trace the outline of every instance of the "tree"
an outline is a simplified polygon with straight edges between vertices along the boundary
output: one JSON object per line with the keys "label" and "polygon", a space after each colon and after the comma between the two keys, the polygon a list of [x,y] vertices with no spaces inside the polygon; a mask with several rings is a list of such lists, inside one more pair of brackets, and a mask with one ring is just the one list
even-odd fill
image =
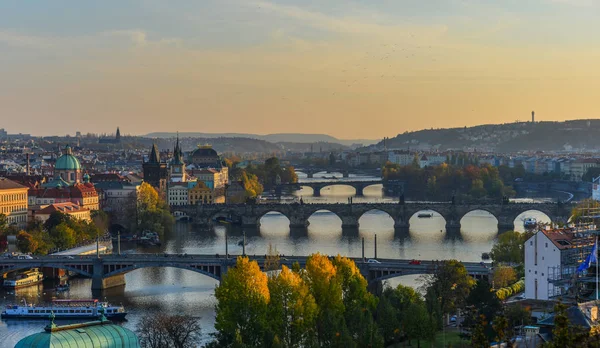
{"label": "tree", "polygon": [[532,235],[528,233],[521,233],[513,231],[509,231],[500,235],[497,241],[492,248],[490,255],[494,262],[500,262],[515,263],[519,264],[524,262],[524,243]]}
{"label": "tree", "polygon": [[8,225],[8,219],[6,215],[2,213],[0,213],[0,235],[4,234]]}
{"label": "tree", "polygon": [[494,269],[493,274],[493,282],[494,288],[498,289],[501,288],[506,287],[510,285],[516,281],[517,275],[515,269],[511,267],[505,266],[499,266]]}
{"label": "tree", "polygon": [[271,243],[269,243],[269,247],[268,252],[265,258],[264,266],[264,270],[267,271],[271,271],[278,270],[280,265],[280,259],[279,254],[275,248],[274,249]]}
{"label": "tree", "polygon": [[68,249],[73,247],[76,243],[76,232],[65,222],[63,222],[51,229],[49,233],[53,240],[56,247],[60,249]]}
{"label": "tree", "polygon": [[50,231],[55,227],[61,224],[62,223],[66,223],[70,221],[70,216],[59,211],[55,211],[50,214],[48,219],[44,222],[44,228],[48,231]]}
{"label": "tree", "polygon": [[409,340],[417,340],[417,347],[420,347],[421,340],[430,340],[434,338],[436,332],[426,308],[425,304],[421,299],[418,302],[410,304],[406,313],[406,317],[411,319],[405,321],[406,334]]}
{"label": "tree", "polygon": [[155,314],[148,314],[143,317],[137,325],[136,331],[140,341],[140,345],[145,348],[151,348],[174,347],[179,348],[196,347],[200,336],[201,328],[198,319],[192,317],[187,315],[170,315],[163,313],[157,313]]}
{"label": "tree", "polygon": [[167,229],[171,229],[174,221],[173,217],[170,213],[169,208],[166,203],[158,194],[158,192],[149,184],[143,181],[137,193],[137,198],[135,201],[133,216],[130,215],[129,218],[132,223],[132,230],[139,232],[146,230],[154,231],[161,234]]}
{"label": "tree", "polygon": [[472,331],[471,341],[471,345],[475,348],[486,348],[490,346],[488,338],[485,334],[485,328],[487,324],[488,324],[484,315],[480,315]]}
{"label": "tree", "polygon": [[318,310],[316,303],[307,285],[299,274],[293,272],[284,265],[278,276],[269,278],[268,285],[270,294],[269,313],[269,319],[270,327],[275,338],[286,347],[299,347],[310,346],[310,342],[315,338],[315,327]]}
{"label": "tree", "polygon": [[217,336],[218,343],[222,346],[229,346],[237,340],[241,343],[250,347],[265,346],[267,319],[267,305],[270,299],[267,276],[261,270],[256,261],[251,261],[246,257],[238,257],[235,267],[229,269],[222,279],[220,284],[215,290],[215,296],[217,300],[215,327],[218,331]]}
{"label": "tree", "polygon": [[25,231],[22,230],[18,233],[17,238],[17,245],[20,251],[24,253],[35,253],[38,247],[38,243],[33,237],[33,236]]}
{"label": "tree", "polygon": [[440,263],[432,276],[425,279],[425,287],[426,291],[431,293],[430,299],[437,298],[439,302],[443,314],[448,314],[454,312],[464,304],[475,282],[468,274],[467,270],[462,263],[456,260],[449,260]]}
{"label": "tree", "polygon": [[496,340],[501,343],[507,343],[509,346],[509,340],[511,337],[509,323],[506,317],[501,315],[494,318],[493,323],[493,328],[496,334]]}

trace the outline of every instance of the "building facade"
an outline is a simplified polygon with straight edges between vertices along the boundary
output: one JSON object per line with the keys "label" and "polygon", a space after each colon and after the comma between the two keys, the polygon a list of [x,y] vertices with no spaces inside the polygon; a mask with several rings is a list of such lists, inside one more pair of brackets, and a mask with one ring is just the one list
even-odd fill
{"label": "building facade", "polygon": [[2,177],[0,177],[0,213],[6,216],[8,225],[14,225],[19,228],[24,228],[27,223],[28,197],[28,188],[15,182]]}
{"label": "building facade", "polygon": [[71,202],[64,203],[57,203],[46,206],[43,206],[40,210],[36,211],[34,217],[44,223],[49,218],[51,214],[55,212],[59,212],[68,215],[73,218],[84,221],[91,221],[91,217],[90,210],[78,205]]}
{"label": "building facade", "polygon": [[189,196],[188,201],[189,199],[189,204],[193,205],[204,204],[210,204],[214,203],[213,196],[213,191],[202,181],[199,178],[194,186],[190,188],[188,192]]}
{"label": "building facade", "polygon": [[161,161],[158,148],[155,143],[153,145],[147,161],[144,161],[142,165],[143,169],[144,181],[154,187],[163,197],[166,192],[168,175],[167,164],[166,162]]}

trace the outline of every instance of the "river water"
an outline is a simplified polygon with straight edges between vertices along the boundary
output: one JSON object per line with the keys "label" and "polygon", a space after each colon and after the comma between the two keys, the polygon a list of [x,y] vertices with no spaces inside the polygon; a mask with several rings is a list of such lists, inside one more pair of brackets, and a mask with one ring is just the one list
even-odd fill
{"label": "river water", "polygon": [[[246,254],[266,254],[270,245],[283,255],[307,255],[317,252],[333,255],[338,254],[360,258],[362,252],[361,239],[365,238],[365,256],[371,259],[374,255],[374,241],[377,234],[377,257],[430,260],[455,259],[466,261],[480,261],[482,252],[489,252],[497,235],[497,220],[485,211],[474,211],[462,219],[461,239],[447,239],[445,233],[445,222],[442,217],[434,213],[433,218],[419,218],[415,216],[410,220],[410,237],[398,240],[394,234],[393,221],[385,212],[373,211],[361,217],[358,237],[342,235],[341,220],[330,212],[317,212],[311,217],[307,236],[291,237],[287,218],[277,213],[270,213],[262,217],[260,231],[247,236]],[[203,342],[210,340],[209,333],[214,332],[214,289],[217,284],[215,280],[190,271],[172,268],[145,268],[126,273],[126,287],[110,289],[102,293],[101,298],[115,304],[122,303],[128,312],[127,321],[121,324],[133,331],[143,315],[161,312],[173,314],[185,313],[200,318],[203,329]],[[122,243],[121,252],[154,253],[225,254],[225,226],[217,226],[211,231],[196,230],[188,223],[177,223],[172,232],[166,235],[161,247],[139,247]],[[52,291],[53,284],[48,283],[11,292],[0,290],[0,305],[19,303],[24,299],[29,303],[49,302],[54,298],[86,299],[92,297],[91,280],[82,278],[70,279],[71,291],[60,295]],[[47,321],[13,320],[0,320],[0,347],[13,347],[22,337],[42,331]],[[296,193],[306,202],[346,202],[348,197],[354,194],[354,188],[340,185],[322,189],[320,197],[312,197],[312,190],[306,187]],[[382,196],[381,184],[365,188],[364,197],[354,198],[354,202],[397,201],[397,198],[387,198]],[[238,231],[229,231],[229,254],[241,254],[243,248],[237,244],[242,238]],[[406,276],[390,280],[391,287],[399,283],[418,287],[418,276]],[[522,220],[525,216],[547,221],[548,217],[538,212],[527,212],[515,220],[516,229],[522,229]],[[305,181],[313,180],[324,181],[316,174],[314,179],[300,178]],[[352,177],[347,180],[374,179],[367,177]],[[333,174],[322,174],[329,177]]]}

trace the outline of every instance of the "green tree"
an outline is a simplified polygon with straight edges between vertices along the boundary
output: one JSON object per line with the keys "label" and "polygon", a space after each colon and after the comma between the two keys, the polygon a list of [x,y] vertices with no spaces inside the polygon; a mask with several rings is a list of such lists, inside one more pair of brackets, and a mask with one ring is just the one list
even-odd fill
{"label": "green tree", "polygon": [[160,197],[155,189],[149,184],[144,182],[140,186],[137,193],[137,198],[134,207],[135,208],[134,215],[129,218],[133,220],[132,226],[132,230],[139,232],[146,230],[154,231],[162,235],[166,230],[170,230],[174,222],[174,219],[170,213],[169,208],[164,200]]}
{"label": "green tree", "polygon": [[8,219],[6,215],[2,213],[0,213],[0,235],[3,235],[6,231],[7,226],[8,228]]}
{"label": "green tree", "polygon": [[49,232],[56,247],[60,249],[67,249],[71,248],[75,245],[77,241],[76,236],[76,232],[65,222],[63,222],[58,225],[52,228]]}
{"label": "green tree", "polygon": [[469,276],[467,271],[463,264],[456,260],[448,260],[440,263],[432,276],[425,279],[425,288],[427,292],[431,292],[434,296],[429,299],[437,298],[439,302],[443,314],[447,314],[452,313],[464,305],[472,287],[475,285],[475,281]]}
{"label": "green tree", "polygon": [[500,235],[492,248],[490,255],[494,262],[500,263],[504,262],[511,263],[515,263],[519,264],[524,262],[524,244],[526,240],[530,238],[531,234],[529,233],[521,233],[513,231],[509,231]]}
{"label": "green tree", "polygon": [[424,341],[432,340],[435,336],[436,331],[432,323],[431,318],[423,301],[419,300],[418,302],[410,304],[406,312],[406,318],[405,323],[406,333],[409,340],[417,340],[417,347],[420,347],[421,340],[426,340]]}
{"label": "green tree", "polygon": [[511,332],[509,327],[509,323],[506,317],[501,315],[494,318],[493,323],[493,328],[496,334],[496,340],[501,343],[505,343],[508,345],[510,344],[509,340],[511,337]]}
{"label": "green tree", "polygon": [[215,290],[215,296],[217,300],[215,327],[217,331],[217,340],[220,346],[236,346],[236,341],[244,346],[253,347],[265,346],[265,341],[267,330],[267,308],[270,298],[267,276],[261,271],[259,265],[245,257],[238,257],[235,267],[229,269]]}

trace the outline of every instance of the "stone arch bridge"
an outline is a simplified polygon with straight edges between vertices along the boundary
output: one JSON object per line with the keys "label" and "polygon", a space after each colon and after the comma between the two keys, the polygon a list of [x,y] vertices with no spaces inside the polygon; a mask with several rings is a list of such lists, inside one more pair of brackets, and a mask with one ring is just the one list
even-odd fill
{"label": "stone arch bridge", "polygon": [[329,186],[340,185],[344,185],[353,187],[356,191],[355,196],[364,196],[364,188],[374,185],[382,184],[382,180],[366,180],[362,181],[358,180],[347,180],[345,181],[329,181],[307,182],[302,182],[291,184],[283,184],[276,186],[276,192],[281,193],[283,189],[299,189],[304,186],[305,187],[309,187],[313,189],[313,196],[317,197],[321,196],[321,190]]}
{"label": "stone arch bridge", "polygon": [[[112,254],[99,256],[76,256],[69,258],[62,256],[41,256],[28,260],[0,258],[0,274],[4,274],[17,271],[34,268],[50,268],[67,270],[92,279],[92,290],[100,290],[125,285],[125,274],[134,270],[151,267],[170,267],[188,270],[199,273],[219,281],[229,268],[235,266],[236,257],[232,255],[209,255],[153,254]],[[435,272],[437,265],[434,261],[423,261],[418,264],[411,264],[410,260],[386,259],[379,259],[377,263],[367,262],[362,258],[353,258],[365,278],[371,285],[393,277],[416,274],[426,274]],[[490,264],[484,265],[477,262],[463,262],[470,275],[476,278],[489,277]],[[280,259],[279,263],[292,267],[293,263],[298,262],[302,268],[306,265],[307,256],[294,256]],[[265,264],[266,255],[252,256],[248,255],[250,259],[257,261],[262,268]]]}
{"label": "stone arch bridge", "polygon": [[186,214],[195,225],[210,227],[220,219],[226,219],[232,223],[241,225],[247,228],[259,228],[261,217],[270,212],[279,212],[289,219],[291,229],[306,228],[309,224],[309,219],[315,212],[323,210],[336,214],[341,220],[343,229],[359,229],[359,219],[367,212],[377,210],[387,213],[394,221],[394,227],[399,234],[408,234],[410,218],[419,212],[429,210],[436,212],[446,220],[446,231],[450,234],[460,233],[461,219],[470,212],[477,210],[487,211],[497,219],[499,233],[515,229],[514,221],[521,213],[532,210],[544,213],[554,222],[566,222],[571,215],[573,205],[561,203],[521,203],[489,204],[454,204],[449,202],[433,203],[418,203],[407,202],[403,203],[355,203],[349,204],[335,203],[253,204],[255,205],[244,204],[228,205],[220,204],[172,207],[173,209]]}

